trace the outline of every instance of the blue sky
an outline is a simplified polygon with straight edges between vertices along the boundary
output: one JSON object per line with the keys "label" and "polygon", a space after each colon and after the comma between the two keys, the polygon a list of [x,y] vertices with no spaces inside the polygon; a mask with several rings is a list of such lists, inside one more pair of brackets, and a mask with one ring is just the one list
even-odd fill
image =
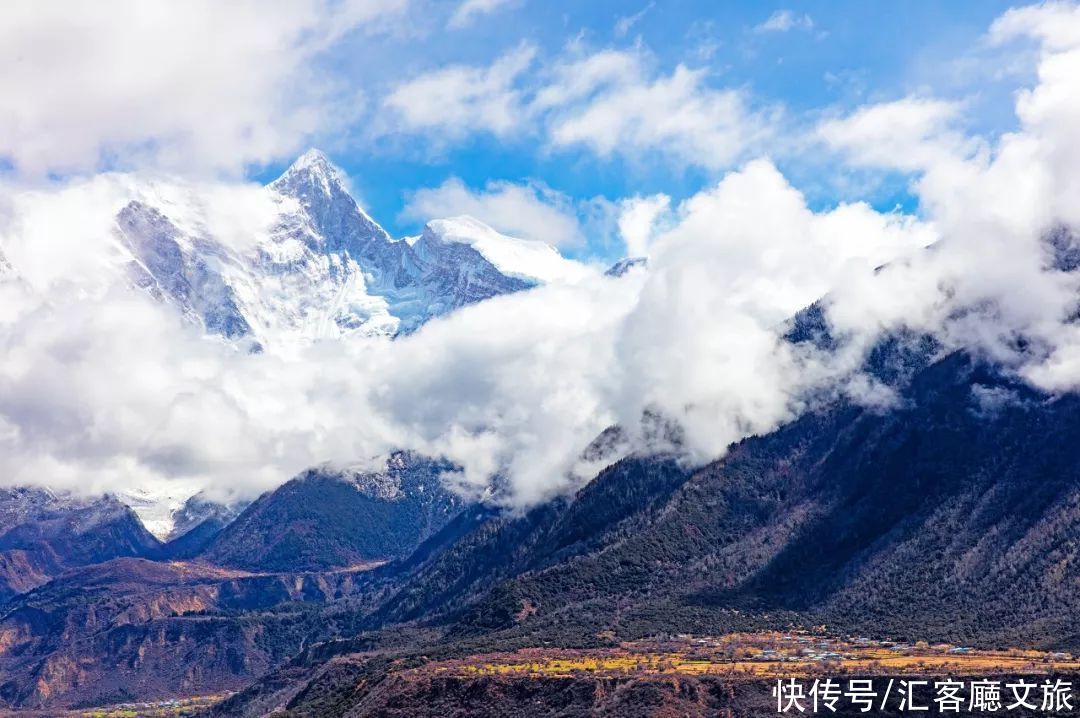
{"label": "blue sky", "polygon": [[[1005,2],[927,2],[893,3],[839,2],[775,3],[666,0],[629,3],[604,0],[593,2],[512,2],[474,17],[469,26],[453,30],[442,26],[454,3],[436,4],[412,32],[347,38],[322,60],[331,71],[359,78],[370,103],[399,82],[457,64],[482,68],[526,42],[536,47],[536,58],[521,80],[525,83],[571,52],[592,53],[610,49],[642,52],[657,77],[672,72],[679,63],[705,72],[705,84],[718,89],[737,88],[755,105],[782,112],[784,131],[792,134],[821,117],[846,112],[861,105],[915,95],[959,98],[968,102],[963,121],[969,129],[991,133],[1012,127],[1012,93],[1017,78],[992,79],[982,63],[976,74],[965,71],[965,60],[980,54],[981,39],[994,19],[1009,7]],[[479,130],[434,143],[423,132],[369,140],[360,131],[351,137],[327,137],[319,142],[350,175],[368,210],[395,235],[417,231],[419,221],[400,215],[412,191],[456,177],[475,190],[492,181],[539,182],[578,201],[664,192],[677,201],[716,181],[729,165],[702,167],[650,153],[641,160],[599,155],[586,147],[549,148],[536,133],[500,136]],[[914,207],[903,176],[882,177],[842,188],[822,176],[836,167],[810,151],[783,147],[784,137],[771,146],[754,147],[731,165],[757,154],[768,154],[815,204],[823,207],[841,200],[866,199],[879,208]],[[613,256],[619,253],[617,245],[592,238],[592,243],[566,249],[569,254]],[[288,162],[275,162],[254,175],[261,180],[274,176]],[[620,19],[641,15],[620,34]],[[769,18],[779,19],[766,31]]]}
{"label": "blue sky", "polygon": [[[280,2],[194,0],[186,5],[117,0],[108,10],[64,3],[24,4],[8,12],[0,32],[0,61],[12,69],[0,78],[0,165],[8,179],[59,183],[104,170],[160,170],[194,179],[210,176],[269,181],[309,146],[320,147],[348,172],[361,203],[395,236],[416,233],[427,218],[469,212],[509,234],[548,240],[570,256],[609,262],[625,252],[616,224],[627,199],[662,194],[675,206],[754,158],[769,157],[816,210],[861,199],[881,210],[919,211],[902,168],[904,149],[951,142],[953,150],[975,151],[957,138],[977,137],[990,147],[995,135],[1015,128],[1014,92],[1033,83],[1033,47],[992,46],[986,33],[1008,7],[1006,2],[708,2],[704,0],[295,0]],[[855,150],[865,156],[906,122],[906,143],[897,143],[899,162],[851,162],[852,144],[837,134],[824,144],[819,129],[830,121],[905,99],[915,105],[886,108]]]}

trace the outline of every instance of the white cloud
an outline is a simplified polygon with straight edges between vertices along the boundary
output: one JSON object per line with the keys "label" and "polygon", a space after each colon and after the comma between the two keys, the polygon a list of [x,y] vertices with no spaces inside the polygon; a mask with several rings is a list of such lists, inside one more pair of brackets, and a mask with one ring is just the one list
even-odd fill
{"label": "white cloud", "polygon": [[776,11],[768,18],[754,28],[755,32],[761,33],[778,32],[787,32],[793,29],[811,30],[814,25],[812,18],[807,14],[799,14],[787,9]]}
{"label": "white cloud", "polygon": [[[16,192],[0,244],[24,265],[35,250],[65,262],[36,272],[33,282],[0,281],[0,342],[0,475],[8,482],[37,482],[81,490],[207,488],[212,495],[255,495],[314,463],[362,463],[395,448],[408,448],[452,459],[466,469],[454,482],[471,493],[483,492],[496,472],[507,479],[504,501],[521,507],[577,486],[571,471],[583,446],[614,420],[633,424],[643,406],[658,406],[687,424],[697,456],[707,456],[749,429],[764,429],[790,414],[796,389],[823,373],[777,346],[777,322],[852,271],[865,270],[926,239],[918,222],[874,213],[860,204],[816,215],[768,162],[755,162],[681,205],[655,241],[649,273],[614,282],[597,276],[490,300],[433,321],[413,335],[394,341],[359,337],[245,353],[203,336],[145,295],[129,292],[110,270],[111,214],[128,184],[117,178],[101,178],[48,192]],[[205,200],[193,204],[213,208],[180,216],[251,233],[260,231],[260,212],[248,201]],[[495,185],[478,194],[478,201],[518,212],[513,188]],[[187,206],[183,191],[157,188],[172,206]],[[238,199],[251,188],[234,187]]]}
{"label": "white cloud", "polygon": [[705,71],[678,65],[669,76],[654,71],[643,52],[607,50],[558,62],[541,79],[527,74],[537,54],[532,46],[523,46],[500,57],[489,66],[454,66],[426,73],[396,87],[383,101],[394,114],[384,129],[425,133],[437,143],[484,132],[506,137],[543,133],[553,149],[585,147],[602,157],[621,156],[637,162],[644,153],[652,153],[678,163],[715,169],[726,168],[744,157],[771,135],[776,118],[774,109],[755,110],[743,89],[715,89],[708,84]]}
{"label": "white cloud", "polygon": [[1037,38],[1046,52],[1071,51],[1080,46],[1080,6],[1067,2],[1049,2],[1041,4],[1012,8],[994,21],[988,33],[988,39],[995,44],[1001,44],[1020,37]]}
{"label": "white cloud", "polygon": [[615,37],[620,38],[625,36],[630,30],[636,24],[655,6],[655,2],[650,2],[638,12],[628,16],[621,16],[617,19],[613,30]]}
{"label": "white cloud", "polygon": [[619,204],[619,211],[617,222],[619,233],[624,242],[627,257],[647,257],[659,220],[670,208],[670,197],[661,193],[647,197],[635,197],[622,200]]}
{"label": "white cloud", "polygon": [[509,235],[542,241],[558,247],[574,246],[583,242],[583,234],[572,199],[540,184],[517,185],[509,182],[491,181],[481,190],[471,190],[459,178],[451,177],[438,187],[420,189],[412,194],[403,213],[405,218],[422,221],[465,214],[476,218]]}
{"label": "white cloud", "polygon": [[457,7],[449,20],[448,27],[452,29],[459,29],[471,25],[477,17],[489,14],[501,9],[518,4],[519,0],[463,0]]}
{"label": "white cloud", "polygon": [[599,89],[627,80],[634,81],[642,74],[644,61],[639,53],[619,50],[604,50],[557,64],[553,69],[553,78],[536,92],[531,105],[540,111],[569,106],[588,99]]}
{"label": "white cloud", "polygon": [[929,98],[908,97],[897,101],[864,106],[849,116],[825,121],[818,126],[817,135],[829,146],[844,153],[849,162],[858,166],[896,169],[908,171],[923,169],[948,157],[963,157],[977,150],[980,144],[952,128],[963,108],[961,103]]}
{"label": "white cloud", "polygon": [[[568,472],[582,446],[611,421],[634,427],[645,407],[657,408],[684,424],[694,456],[709,459],[746,434],[767,431],[805,410],[808,394],[831,390],[872,398],[879,389],[858,372],[863,351],[885,332],[904,328],[932,333],[949,347],[968,347],[1000,360],[1037,386],[1060,392],[1080,388],[1080,328],[1075,322],[1080,273],[1053,266],[1045,232],[1061,224],[1080,227],[1080,92],[1080,19],[1052,4],[1009,13],[991,33],[1002,42],[1022,35],[1042,43],[1037,84],[1017,97],[1018,130],[993,140],[966,138],[955,127],[957,107],[926,98],[863,108],[824,133],[858,163],[912,171],[923,219],[854,203],[815,211],[769,160],[754,160],[668,211],[661,196],[624,202],[624,239],[649,251],[649,269],[617,281],[599,279],[496,298],[439,319],[398,342],[357,338],[253,355],[241,353],[186,329],[170,311],[105,279],[112,194],[93,183],[38,193],[5,193],[0,243],[14,266],[34,281],[0,281],[0,476],[6,482],[37,481],[96,490],[173,482],[258,493],[313,463],[362,461],[395,447],[446,455],[466,468],[458,485],[480,493],[497,472],[506,476],[506,501],[520,507],[576,486]],[[679,76],[650,73],[631,56],[611,52],[571,64],[531,95],[534,112],[554,112],[553,125],[607,106],[626,107],[631,119],[601,122],[631,149],[662,149],[653,139],[668,137],[624,97],[684,96],[666,87]],[[849,342],[835,357],[780,340],[784,319],[824,294],[835,333]],[[477,191],[449,182],[422,199],[433,208],[451,199],[512,214],[542,194],[535,188],[494,184]],[[710,132],[685,119],[672,145],[683,154],[709,146]],[[681,81],[700,90],[689,118],[707,117],[711,90],[691,70]],[[225,224],[242,226],[260,213],[249,206]],[[615,70],[619,67],[641,68],[626,81]],[[495,83],[521,93],[515,82]]]}
{"label": "white cloud", "polygon": [[[1080,97],[1074,80],[1080,70],[1080,13],[1062,4],[1047,4],[1009,11],[991,27],[990,40],[999,43],[1023,37],[1039,41],[1038,84],[1017,94],[1016,107],[1020,128],[995,140],[936,141],[931,137],[909,149],[919,160],[905,165],[918,171],[914,185],[923,211],[932,217],[944,240],[934,250],[891,265],[875,275],[836,288],[829,316],[841,331],[865,335],[872,329],[908,327],[935,335],[949,348],[964,347],[997,360],[1036,385],[1055,392],[1080,388],[1080,334],[1073,319],[1080,285],[1080,276],[1055,263],[1056,252],[1076,247],[1075,235],[1060,227],[1080,227],[1080,213],[1075,200],[1080,187]],[[949,146],[984,148],[975,153],[949,151]],[[1056,249],[1046,238],[1058,230]]]}
{"label": "white cloud", "polygon": [[0,158],[7,157],[22,173],[86,172],[107,164],[149,164],[188,171],[219,170],[238,172],[247,164],[264,162],[291,154],[314,135],[338,129],[352,117],[360,99],[355,91],[335,86],[313,67],[320,53],[344,34],[401,13],[408,0],[302,0],[286,3],[266,3],[247,0],[223,3],[210,0],[176,3],[159,0],[118,0],[76,5],[50,0],[16,0],[5,5],[0,31]]}
{"label": "white cloud", "polygon": [[739,89],[714,89],[705,82],[705,72],[680,65],[669,75],[650,75],[641,57],[635,54],[607,52],[561,66],[558,78],[538,96],[541,101],[556,108],[550,120],[549,140],[556,147],[586,146],[601,157],[620,155],[629,158],[639,157],[643,152],[655,152],[687,164],[716,169],[731,165],[770,135],[772,120],[770,116],[751,109],[748,97]]}
{"label": "white cloud", "polygon": [[526,114],[521,91],[515,87],[515,82],[532,64],[535,54],[533,46],[523,45],[499,58],[489,68],[456,65],[421,75],[399,85],[383,100],[383,106],[393,113],[393,119],[384,130],[427,131],[442,137],[460,137],[475,131],[484,131],[499,135],[507,135],[519,130]]}
{"label": "white cloud", "polygon": [[880,214],[863,204],[843,205],[825,212],[810,211],[803,196],[767,160],[757,160],[682,203],[651,245],[648,277],[634,310],[621,325],[617,351],[622,379],[618,413],[625,423],[650,406],[682,421],[693,449],[701,459],[722,453],[729,443],[751,433],[767,431],[799,412],[804,390],[839,381],[852,367],[794,349],[779,339],[782,325],[794,313],[853,276],[870,273],[874,267],[919,249],[937,238],[932,228],[910,217]]}
{"label": "white cloud", "polygon": [[[566,471],[587,440],[611,421],[599,390],[606,384],[611,325],[628,309],[633,293],[611,293],[607,281],[583,281],[577,286],[552,286],[489,301],[434,322],[412,336],[395,341],[362,338],[289,347],[268,346],[260,355],[241,352],[184,324],[171,308],[123,286],[110,259],[111,207],[99,209],[98,199],[113,199],[112,182],[97,180],[50,193],[16,193],[13,221],[0,234],[0,244],[25,260],[25,249],[43,235],[26,231],[56,211],[81,233],[58,232],[51,252],[61,257],[64,243],[85,244],[83,256],[69,262],[70,275],[37,276],[35,282],[0,281],[0,339],[7,348],[0,359],[0,474],[6,483],[39,483],[85,492],[151,487],[155,492],[206,487],[212,495],[254,495],[278,484],[303,468],[323,463],[360,464],[400,446],[450,457],[467,469],[459,481],[479,492],[495,471],[508,471],[514,488],[507,501],[539,501],[571,483]],[[245,209],[231,223],[244,223]]]}

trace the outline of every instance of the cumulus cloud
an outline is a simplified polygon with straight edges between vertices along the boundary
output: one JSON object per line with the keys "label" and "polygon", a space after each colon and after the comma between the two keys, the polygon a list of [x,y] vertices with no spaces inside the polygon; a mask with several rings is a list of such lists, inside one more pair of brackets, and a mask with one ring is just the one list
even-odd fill
{"label": "cumulus cloud", "polygon": [[520,185],[503,181],[488,182],[482,190],[471,190],[459,178],[451,177],[438,187],[419,189],[411,195],[402,217],[422,221],[465,214],[481,220],[501,232],[515,236],[543,241],[558,247],[574,246],[583,242],[583,232],[572,200],[567,196],[538,183]]}
{"label": "cumulus cloud", "polygon": [[384,131],[430,131],[442,137],[460,137],[477,130],[506,135],[518,130],[525,115],[522,92],[515,83],[532,63],[537,50],[530,45],[523,45],[499,58],[489,67],[455,65],[418,76],[397,86],[383,101],[383,106],[391,112],[394,120]]}
{"label": "cumulus cloud", "polygon": [[852,165],[913,171],[926,168],[948,157],[961,157],[978,149],[981,143],[953,128],[963,109],[961,103],[929,98],[908,97],[897,101],[868,105],[845,117],[831,119],[821,123],[817,129],[818,136],[830,147],[843,153]]}
{"label": "cumulus cloud", "polygon": [[[926,243],[926,228],[912,219],[878,215],[858,204],[816,215],[769,162],[754,162],[678,207],[655,241],[650,271],[613,280],[597,276],[485,301],[431,322],[413,335],[395,340],[358,337],[277,347],[253,355],[199,334],[168,307],[128,288],[116,272],[111,213],[142,183],[109,176],[55,190],[18,193],[0,239],[21,272],[46,234],[56,242],[46,254],[59,254],[66,241],[83,245],[79,256],[29,274],[34,281],[5,280],[0,328],[0,473],[8,483],[37,482],[81,490],[118,490],[134,486],[203,488],[212,496],[252,496],[317,463],[362,464],[399,447],[448,457],[464,469],[448,481],[471,497],[490,493],[511,506],[526,506],[580,485],[573,470],[583,446],[616,420],[633,427],[643,408],[657,407],[687,425],[696,456],[718,451],[748,428],[764,428],[789,415],[794,389],[810,374],[777,345],[777,324],[848,271],[875,266],[901,249]],[[266,231],[265,219],[254,201],[191,200],[185,188],[164,188],[159,180],[154,198],[188,225]],[[75,234],[60,226],[37,229],[49,214],[64,216]],[[235,187],[235,199],[258,188]]]}
{"label": "cumulus cloud", "polygon": [[177,3],[155,0],[114,0],[89,4],[18,0],[5,6],[0,32],[0,154],[22,174],[85,172],[112,165],[154,165],[188,171],[208,170],[238,172],[251,163],[263,163],[292,153],[314,135],[339,129],[353,117],[360,104],[357,92],[335,86],[314,67],[321,52],[343,35],[358,28],[371,28],[405,10],[407,0],[302,0],[286,3],[264,3],[251,0],[223,3],[211,0]]}
{"label": "cumulus cloud", "polygon": [[[585,443],[614,419],[602,399],[611,363],[611,328],[634,300],[630,286],[614,293],[606,280],[554,286],[491,300],[431,323],[421,331],[395,341],[371,338],[281,346],[254,355],[207,337],[165,305],[127,287],[111,254],[111,206],[91,215],[99,200],[120,197],[97,181],[69,186],[46,204],[39,193],[15,199],[18,222],[7,224],[0,243],[25,262],[28,249],[40,236],[24,233],[50,210],[82,211],[71,223],[86,225],[86,235],[61,235],[61,241],[86,241],[85,256],[68,264],[69,274],[36,275],[33,283],[6,276],[0,284],[0,340],[6,348],[0,363],[0,471],[5,483],[39,483],[85,492],[151,487],[155,495],[181,486],[190,493],[201,488],[216,498],[254,495],[315,464],[363,465],[400,447],[453,458],[464,470],[451,480],[473,497],[484,493],[497,473],[505,477],[504,500],[516,504],[541,500],[570,485],[568,469]],[[244,210],[232,218],[233,225],[256,220]]]}
{"label": "cumulus cloud", "polygon": [[777,117],[774,108],[754,108],[745,90],[712,87],[704,70],[678,65],[669,75],[656,71],[641,51],[604,50],[583,56],[564,57],[548,69],[546,78],[527,74],[537,54],[533,46],[523,46],[500,57],[488,66],[455,66],[426,73],[397,86],[382,102],[394,119],[385,129],[424,133],[439,141],[462,138],[473,133],[489,133],[501,137],[542,134],[553,149],[586,148],[602,157],[620,156],[637,162],[645,152],[683,164],[717,169],[733,165],[770,136]]}
{"label": "cumulus cloud", "polygon": [[994,21],[988,33],[988,39],[995,44],[1001,44],[1023,36],[1035,38],[1041,41],[1043,49],[1048,53],[1075,50],[1080,43],[1080,7],[1073,3],[1063,2],[1049,2],[1041,4],[1012,8]]}
{"label": "cumulus cloud", "polygon": [[624,242],[627,257],[647,257],[659,221],[669,209],[671,198],[663,193],[646,197],[634,197],[620,201],[617,222],[619,233]]}
{"label": "cumulus cloud", "polygon": [[683,422],[691,447],[700,457],[715,456],[736,438],[770,429],[801,410],[800,392],[838,378],[841,367],[830,366],[824,357],[803,355],[781,340],[780,329],[785,320],[838,285],[870,272],[874,266],[911,253],[937,239],[933,228],[911,217],[878,213],[865,204],[842,205],[825,212],[811,212],[802,196],[769,161],[758,159],[677,207],[675,223],[655,239],[650,255],[649,274],[637,305],[622,327],[618,341],[625,379],[619,414],[626,420],[651,406]]}
{"label": "cumulus cloud", "polygon": [[[1048,4],[1009,11],[992,26],[989,37],[994,42],[1033,40],[1040,44],[1037,85],[1018,94],[1016,106],[1020,127],[995,141],[981,140],[982,150],[975,152],[954,151],[965,143],[930,141],[930,145],[908,149],[920,159],[906,167],[918,168],[913,186],[926,213],[932,217],[943,238],[934,251],[916,255],[835,290],[829,315],[840,331],[860,334],[871,328],[905,327],[934,335],[948,348],[964,347],[990,357],[1048,391],[1072,390],[1080,386],[1075,315],[1080,279],[1068,259],[1077,243],[1075,229],[1080,226],[1080,212],[1077,208],[1080,99],[1073,80],[1080,69],[1080,15],[1072,5]],[[875,109],[866,107],[855,114],[867,116]]]}

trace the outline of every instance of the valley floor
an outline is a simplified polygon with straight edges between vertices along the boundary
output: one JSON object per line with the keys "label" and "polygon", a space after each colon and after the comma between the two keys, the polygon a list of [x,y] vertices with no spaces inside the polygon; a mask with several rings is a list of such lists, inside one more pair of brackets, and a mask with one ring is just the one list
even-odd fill
{"label": "valley floor", "polygon": [[195,716],[228,697],[229,693],[164,700],[140,702],[64,711],[0,711],[0,717],[23,718],[180,718],[186,716]]}
{"label": "valley floor", "polygon": [[[507,715],[565,717],[765,716],[782,714],[865,715],[847,694],[856,683],[873,686],[875,694],[873,715],[909,715],[901,706],[907,684],[921,703],[932,707],[941,682],[955,684],[961,715],[1075,715],[1080,703],[1080,660],[1068,653],[1015,649],[989,650],[950,645],[909,644],[858,637],[839,638],[821,632],[795,631],[676,637],[626,642],[616,647],[597,649],[532,648],[436,660],[412,657],[385,660],[386,655],[369,653],[344,654],[326,663],[300,693],[279,694],[254,712],[225,710],[214,715],[271,715],[282,718],[313,718],[374,716],[483,718]],[[836,709],[812,708],[811,686],[828,678],[838,685]],[[800,684],[801,708],[778,709],[778,686]],[[1000,704],[983,711],[974,687],[977,683],[998,686]],[[1027,683],[1033,710],[1004,708],[1015,699],[1008,686]],[[1068,697],[1045,711],[1042,701],[1053,692],[1044,685]],[[272,711],[271,704],[289,709]]]}
{"label": "valley floor", "polygon": [[[455,716],[487,716],[525,701],[540,715],[606,715],[628,707],[627,700],[644,715],[665,716],[668,711],[699,707],[704,715],[723,715],[715,694],[726,695],[734,715],[776,714],[773,691],[778,680],[796,679],[808,686],[816,679],[878,678],[882,680],[947,676],[953,680],[997,679],[1002,682],[1022,676],[1037,685],[1062,676],[1080,676],[1080,659],[1068,653],[1016,649],[986,650],[946,644],[907,643],[858,637],[839,638],[822,632],[800,630],[789,632],[734,633],[721,636],[685,636],[625,642],[617,647],[585,650],[531,648],[426,662],[406,661],[390,665],[381,681],[357,680],[349,692],[369,690],[372,702],[365,707],[374,715],[437,715],[437,706],[457,702]],[[229,697],[227,693],[163,701],[130,703],[62,712],[14,712],[1,715],[23,718],[61,715],[65,718],[159,718],[198,715]],[[306,706],[301,702],[280,716],[366,715],[362,706],[341,713],[332,706],[333,701],[319,700]],[[369,654],[350,654],[331,661],[336,672],[362,666],[373,657]]]}
{"label": "valley floor", "polygon": [[719,637],[681,636],[671,640],[629,642],[616,649],[570,651],[561,649],[528,649],[511,653],[501,653],[430,664],[421,670],[458,676],[492,675],[569,676],[582,672],[595,675],[662,674],[713,675],[744,679],[858,675],[933,675],[974,676],[1008,674],[1043,675],[1080,672],[1080,660],[1067,653],[1015,649],[1005,650],[985,650],[949,645],[908,644],[862,638],[839,639],[802,632],[787,634],[769,632],[732,634]]}

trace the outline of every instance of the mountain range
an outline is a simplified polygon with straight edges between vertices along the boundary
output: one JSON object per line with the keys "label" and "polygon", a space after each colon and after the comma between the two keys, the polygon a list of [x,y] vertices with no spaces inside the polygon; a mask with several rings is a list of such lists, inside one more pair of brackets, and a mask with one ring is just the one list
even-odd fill
{"label": "mountain range", "polygon": [[[506,236],[473,217],[463,216],[428,221],[417,236],[394,239],[352,198],[347,177],[321,151],[312,149],[302,155],[276,179],[257,191],[261,228],[236,241],[234,228],[207,208],[209,201],[194,190],[159,179],[134,178],[122,189],[123,201],[112,226],[112,263],[105,277],[173,309],[189,324],[247,351],[275,350],[352,336],[396,337],[414,332],[427,321],[467,305],[551,282],[575,282],[595,274],[593,268],[563,257],[557,249],[543,242]],[[149,487],[136,487],[116,497],[133,508],[156,538],[166,541],[179,538],[173,524],[190,522],[193,506],[184,506],[188,496],[156,493]],[[17,281],[19,274],[0,246],[0,278]],[[216,506],[213,510],[232,519],[241,507]],[[209,524],[186,540],[194,544],[208,538]]]}
{"label": "mountain range", "polygon": [[[845,395],[818,397],[806,412],[774,430],[736,442],[720,459],[692,465],[678,421],[649,409],[634,433],[619,425],[582,440],[585,461],[599,470],[575,492],[517,512],[490,500],[467,502],[444,487],[443,476],[459,469],[445,460],[397,451],[375,469],[317,465],[250,502],[225,506],[200,493],[186,499],[151,533],[123,496],[88,498],[28,487],[0,489],[0,707],[43,711],[233,693],[204,712],[212,716],[674,715],[761,714],[763,691],[742,698],[725,680],[613,677],[586,672],[522,679],[486,671],[494,657],[614,650],[639,643],[746,633],[826,634],[897,643],[1080,651],[1074,620],[1080,603],[1080,397],[1039,391],[980,351],[944,346],[931,335],[898,330],[866,351],[862,369],[896,398],[869,406]],[[542,243],[511,239],[470,218],[430,221],[419,236],[394,240],[353,201],[343,175],[319,152],[306,154],[263,191],[277,213],[266,235],[244,250],[213,234],[191,209],[145,195],[121,208],[114,227],[124,282],[175,309],[214,338],[254,351],[354,334],[396,337],[463,305],[592,272]],[[792,316],[781,337],[792,349],[840,352],[846,339],[832,333],[823,301]],[[1073,241],[1049,235],[1060,272],[1079,271]],[[609,269],[612,276],[649,271],[647,261],[633,257]],[[635,450],[630,433],[648,437]]]}
{"label": "mountain range", "polygon": [[275,212],[268,231],[249,247],[237,249],[218,236],[196,207],[166,201],[150,192],[124,206],[116,217],[116,234],[130,283],[178,310],[209,333],[233,340],[246,339],[255,344],[331,338],[351,334],[390,336],[412,332],[428,320],[465,305],[548,282],[583,276],[589,271],[542,242],[507,237],[471,217],[429,221],[419,236],[393,240],[351,197],[345,175],[318,149],[305,153],[263,191]]}
{"label": "mountain range", "polygon": [[[428,661],[469,661],[524,648],[598,650],[674,634],[717,635],[749,631],[822,630],[896,641],[1080,651],[1080,637],[1071,626],[1077,609],[1080,464],[1072,448],[1080,441],[1078,398],[1039,393],[978,354],[945,350],[927,337],[895,336],[884,339],[867,357],[867,368],[898,392],[901,400],[886,409],[839,398],[766,435],[743,439],[718,461],[694,468],[680,459],[678,430],[669,426],[660,453],[612,453],[610,464],[576,493],[516,515],[482,503],[464,505],[440,489],[437,477],[452,467],[408,454],[395,455],[381,472],[355,474],[325,469],[306,473],[254,502],[185,559],[169,558],[169,544],[133,547],[125,533],[111,556],[84,556],[33,588],[10,591],[0,615],[0,700],[21,707],[101,704],[244,689],[210,711],[220,716],[262,716],[275,707],[295,716],[439,715],[471,692],[483,691],[506,710],[527,711],[531,702],[557,704],[566,689],[597,706],[609,690],[645,689],[594,684],[587,675],[561,684],[436,679],[422,671]],[[690,697],[664,682],[648,688],[660,705],[687,705],[691,715],[708,715],[715,685]],[[787,341],[826,344],[833,342],[816,304],[793,319]],[[51,507],[47,495],[5,494],[4,525],[17,524]],[[614,426],[589,447],[598,456],[621,439]]]}
{"label": "mountain range", "polygon": [[0,602],[41,585],[70,568],[98,563],[118,557],[153,554],[161,543],[146,530],[132,509],[111,496],[90,499],[58,494],[40,488],[0,488]]}

